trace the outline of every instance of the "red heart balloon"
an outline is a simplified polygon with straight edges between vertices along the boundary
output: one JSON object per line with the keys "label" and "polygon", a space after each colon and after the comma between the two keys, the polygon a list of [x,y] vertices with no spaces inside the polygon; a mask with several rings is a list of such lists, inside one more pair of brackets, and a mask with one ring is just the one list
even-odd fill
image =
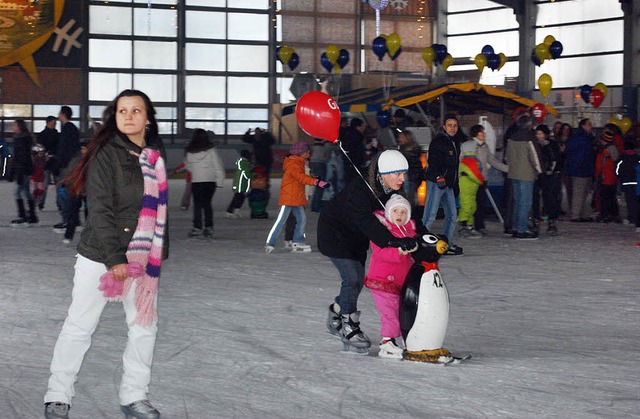
{"label": "red heart balloon", "polygon": [[338,140],[341,116],[339,108],[337,104],[333,98],[327,94],[319,91],[312,91],[303,95],[299,100],[296,107],[296,115],[298,123],[302,130],[312,137],[326,140],[334,143]]}
{"label": "red heart balloon", "polygon": [[537,123],[542,123],[546,117],[547,113],[545,105],[541,103],[536,103],[532,108],[532,112],[533,114],[536,119]]}
{"label": "red heart balloon", "polygon": [[598,89],[593,88],[589,94],[590,102],[595,108],[598,108],[604,100],[604,96],[602,92]]}

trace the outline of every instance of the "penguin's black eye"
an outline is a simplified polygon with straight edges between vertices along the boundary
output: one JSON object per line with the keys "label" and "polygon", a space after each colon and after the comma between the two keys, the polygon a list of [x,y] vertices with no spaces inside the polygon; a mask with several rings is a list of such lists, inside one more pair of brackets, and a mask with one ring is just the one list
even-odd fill
{"label": "penguin's black eye", "polygon": [[430,244],[435,244],[438,240],[438,238],[434,235],[430,234],[426,234],[422,236],[422,239],[425,243]]}

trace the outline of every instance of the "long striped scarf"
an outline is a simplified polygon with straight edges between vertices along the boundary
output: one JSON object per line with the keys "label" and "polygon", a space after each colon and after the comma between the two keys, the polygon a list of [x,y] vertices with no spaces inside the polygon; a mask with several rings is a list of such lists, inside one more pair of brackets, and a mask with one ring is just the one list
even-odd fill
{"label": "long striped scarf", "polygon": [[139,160],[144,180],[144,195],[137,226],[129,245],[126,254],[129,264],[128,269],[129,277],[123,282],[114,281],[109,272],[102,276],[100,289],[104,291],[104,295],[112,301],[122,301],[129,291],[134,281],[136,281],[135,300],[137,311],[137,316],[133,323],[145,326],[152,325],[157,319],[157,312],[155,306],[155,299],[160,275],[167,214],[167,182],[165,164],[158,151],[146,147],[139,156]]}

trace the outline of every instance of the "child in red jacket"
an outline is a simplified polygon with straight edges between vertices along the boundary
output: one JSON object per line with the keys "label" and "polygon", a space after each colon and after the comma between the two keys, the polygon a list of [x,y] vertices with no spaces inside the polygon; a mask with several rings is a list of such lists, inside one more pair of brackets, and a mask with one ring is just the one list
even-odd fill
{"label": "child in red jacket", "polygon": [[596,156],[595,173],[598,188],[600,204],[600,215],[597,221],[604,222],[619,221],[619,212],[617,202],[617,184],[618,182],[615,167],[620,155],[619,151],[614,143],[615,132],[607,124],[604,129],[598,143],[598,152]]}
{"label": "child in red jacket", "polygon": [[[370,242],[372,253],[368,271],[364,285],[370,289],[377,308],[380,313],[382,339],[380,343],[378,357],[387,358],[401,359],[403,352],[403,343],[396,341],[402,339],[399,320],[400,300],[400,293],[406,277],[414,262],[409,252],[403,251],[399,248],[391,247],[380,248],[375,243]],[[385,227],[391,232],[394,237],[416,237],[415,221],[411,219],[411,206],[408,200],[397,194],[393,194],[387,202],[384,211],[380,210],[373,212]]]}

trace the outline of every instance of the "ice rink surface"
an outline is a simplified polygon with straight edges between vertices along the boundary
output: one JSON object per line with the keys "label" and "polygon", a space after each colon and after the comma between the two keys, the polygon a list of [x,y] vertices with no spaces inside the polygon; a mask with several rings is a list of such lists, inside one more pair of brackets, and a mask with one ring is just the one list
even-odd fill
{"label": "ice rink surface", "polygon": [[[461,257],[444,257],[439,264],[451,299],[450,321],[445,346],[453,352],[473,354],[472,361],[447,367],[377,358],[379,319],[369,291],[364,288],[360,301],[362,327],[374,343],[369,357],[341,354],[342,342],[325,332],[326,309],[339,290],[339,278],[331,263],[315,248],[317,214],[308,213],[307,237],[314,250],[311,254],[290,253],[282,247],[282,236],[273,254],[264,254],[264,242],[277,210],[277,180],[270,206],[271,220],[251,220],[245,203],[243,220],[229,220],[223,217],[231,197],[230,180],[214,196],[215,219],[214,240],[189,239],[191,212],[178,209],[184,181],[170,180],[170,259],[165,262],[159,288],[159,325],[149,397],[165,418],[588,418],[640,417],[640,248],[635,246],[640,237],[631,225],[560,222],[558,237],[549,237],[543,232],[538,241],[520,241],[504,237],[498,222],[488,222],[490,235],[477,240],[458,239],[466,254]],[[8,225],[16,215],[12,183],[0,182],[0,419],[41,417],[53,348],[70,303],[75,247],[61,244],[62,235],[53,233],[52,225],[60,221],[51,190],[38,227],[12,228]],[[110,303],[104,312],[79,375],[70,416],[74,418],[121,418],[117,393],[122,370],[121,359],[127,332],[121,304]],[[441,232],[441,221],[436,222],[434,232]]]}

